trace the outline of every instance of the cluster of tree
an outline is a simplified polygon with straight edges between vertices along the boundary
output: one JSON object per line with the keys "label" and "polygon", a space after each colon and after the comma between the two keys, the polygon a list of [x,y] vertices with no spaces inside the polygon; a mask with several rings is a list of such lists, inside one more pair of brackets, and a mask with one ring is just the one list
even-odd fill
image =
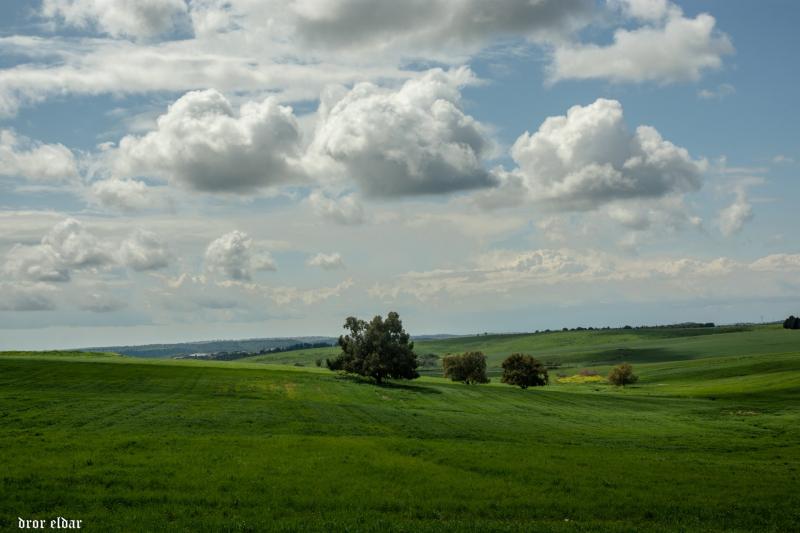
{"label": "cluster of tree", "polygon": [[783,323],[783,329],[800,329],[800,317],[796,317],[792,315],[786,319]]}
{"label": "cluster of tree", "polygon": [[302,342],[291,345],[260,349],[258,354],[262,355],[266,354],[279,353],[283,352],[318,348],[329,347],[332,345],[327,342],[315,342],[311,343],[305,342]]}
{"label": "cluster of tree", "polygon": [[346,319],[344,326],[350,333],[339,337],[338,344],[342,351],[336,358],[326,360],[327,367],[331,370],[352,373],[372,378],[380,385],[386,378],[403,379],[414,379],[420,376],[417,371],[418,364],[417,357],[413,350],[414,344],[410,340],[410,335],[404,330],[397,312],[389,312],[385,320],[380,316],[376,316],[369,322],[352,317]]}
{"label": "cluster of tree", "polygon": [[694,322],[686,322],[682,323],[650,326],[646,325],[638,326],[634,326],[626,325],[622,327],[612,327],[608,326],[600,327],[595,327],[591,326],[587,327],[573,327],[575,328],[564,327],[560,329],[554,329],[535,330],[534,334],[542,334],[560,332],[604,331],[621,329],[624,330],[659,329],[681,329],[704,328],[713,328],[717,325],[713,322],[702,323]]}
{"label": "cluster of tree", "polygon": [[[549,383],[548,369],[542,362],[529,355],[515,353],[508,357],[502,364],[503,372],[501,382],[514,386],[518,386],[524,389],[533,386],[543,386]],[[462,354],[445,356],[442,361],[444,376],[452,380],[469,384],[490,383],[487,373],[486,356],[481,352],[467,352]]]}
{"label": "cluster of tree", "polygon": [[[327,367],[334,371],[342,371],[372,378],[380,385],[385,379],[414,379],[420,376],[417,370],[419,362],[409,335],[404,329],[398,314],[390,311],[385,319],[378,315],[368,322],[351,316],[346,319],[344,327],[350,333],[339,337],[338,344],[342,351],[336,358],[326,360]],[[530,355],[514,353],[502,362],[502,383],[523,388],[548,385],[549,381],[548,369],[545,364]],[[442,361],[444,376],[456,381],[468,384],[488,383],[486,356],[481,352],[468,352],[457,355],[447,355]],[[620,386],[635,383],[638,379],[630,365],[625,363],[613,368],[608,377],[610,383]],[[427,364],[439,358],[434,354],[427,354]],[[321,366],[321,360],[317,360],[317,366]]]}

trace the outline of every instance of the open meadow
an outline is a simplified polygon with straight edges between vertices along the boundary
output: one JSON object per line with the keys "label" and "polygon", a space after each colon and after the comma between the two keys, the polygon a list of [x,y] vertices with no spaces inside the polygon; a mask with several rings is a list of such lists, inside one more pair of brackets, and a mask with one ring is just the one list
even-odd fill
{"label": "open meadow", "polygon": [[632,362],[641,381],[623,389],[603,383],[560,384],[554,369],[549,386],[523,390],[498,383],[470,387],[432,376],[380,386],[314,367],[315,349],[304,367],[246,362],[146,360],[103,354],[6,352],[0,359],[0,527],[15,530],[18,518],[80,518],[88,531],[237,531],[288,530],[435,531],[793,531],[800,525],[800,340],[795,331],[761,327],[744,331],[704,330],[703,334],[660,331],[571,332],[522,336],[485,336],[421,343],[417,352],[483,349],[490,357],[490,374],[503,354],[523,350],[545,359],[565,363],[559,372],[571,375],[584,368],[606,369],[620,357]]}

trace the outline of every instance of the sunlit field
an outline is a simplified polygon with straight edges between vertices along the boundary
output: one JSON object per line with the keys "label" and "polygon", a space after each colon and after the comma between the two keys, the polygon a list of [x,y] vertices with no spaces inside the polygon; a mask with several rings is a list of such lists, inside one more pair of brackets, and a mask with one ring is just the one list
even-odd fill
{"label": "sunlit field", "polygon": [[[523,390],[498,383],[469,386],[430,376],[379,386],[314,366],[318,350],[302,355],[304,367],[257,363],[145,360],[102,354],[57,353],[7,353],[0,357],[0,525],[16,529],[17,517],[82,519],[86,531],[258,531],[263,530],[474,531],[792,531],[800,521],[800,347],[796,333],[771,327],[746,331],[707,330],[704,335],[659,335],[657,331],[576,332],[521,336],[490,336],[420,343],[419,352],[483,348],[495,364],[504,352],[524,350],[563,365],[553,371],[550,386]],[[602,376],[620,353],[633,364],[641,381],[621,389],[603,382],[559,383],[555,373],[572,376],[585,367],[597,369]]]}

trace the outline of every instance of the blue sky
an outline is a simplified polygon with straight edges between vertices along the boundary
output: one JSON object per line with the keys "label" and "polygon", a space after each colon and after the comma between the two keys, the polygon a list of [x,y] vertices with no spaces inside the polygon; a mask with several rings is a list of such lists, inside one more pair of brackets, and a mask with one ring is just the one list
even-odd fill
{"label": "blue sky", "polygon": [[518,331],[569,326],[662,323],[689,320],[725,322],[775,320],[798,311],[800,252],[794,230],[798,225],[800,134],[796,99],[799,7],[794,2],[625,0],[501,0],[490,5],[476,0],[439,0],[402,5],[384,0],[232,0],[48,0],[0,4],[0,348],[40,348],[239,337],[337,334],[345,316],[399,311],[412,333]]}

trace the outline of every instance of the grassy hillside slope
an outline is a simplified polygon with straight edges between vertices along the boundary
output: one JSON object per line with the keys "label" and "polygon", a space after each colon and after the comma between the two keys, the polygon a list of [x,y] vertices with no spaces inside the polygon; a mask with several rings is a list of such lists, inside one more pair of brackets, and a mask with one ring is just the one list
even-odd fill
{"label": "grassy hillside slope", "polygon": [[[515,352],[529,353],[540,359],[570,366],[589,366],[615,364],[624,361],[635,363],[684,360],[731,355],[779,353],[800,349],[800,340],[795,333],[775,326],[743,327],[691,328],[684,329],[660,328],[632,330],[611,330],[577,331],[511,335],[486,335],[417,342],[415,346],[418,354],[435,353],[440,356],[467,351],[482,351],[487,355],[489,368],[496,373],[505,357]],[[250,362],[288,364],[314,366],[316,360],[336,356],[339,348],[321,348],[255,356],[242,360]]]}
{"label": "grassy hillside slope", "polygon": [[[746,352],[729,340],[730,354],[714,358],[697,344],[702,359],[683,358],[636,365],[642,383],[622,390],[605,385],[558,385],[523,391],[495,383],[470,387],[428,377],[409,383],[380,387],[318,369],[228,362],[152,361],[118,357],[0,354],[0,527],[16,528],[16,516],[82,518],[87,531],[260,531],[265,530],[440,531],[791,531],[800,523],[800,349],[769,353],[788,342],[779,331],[755,332],[765,351]],[[585,354],[608,347],[578,342]]]}

